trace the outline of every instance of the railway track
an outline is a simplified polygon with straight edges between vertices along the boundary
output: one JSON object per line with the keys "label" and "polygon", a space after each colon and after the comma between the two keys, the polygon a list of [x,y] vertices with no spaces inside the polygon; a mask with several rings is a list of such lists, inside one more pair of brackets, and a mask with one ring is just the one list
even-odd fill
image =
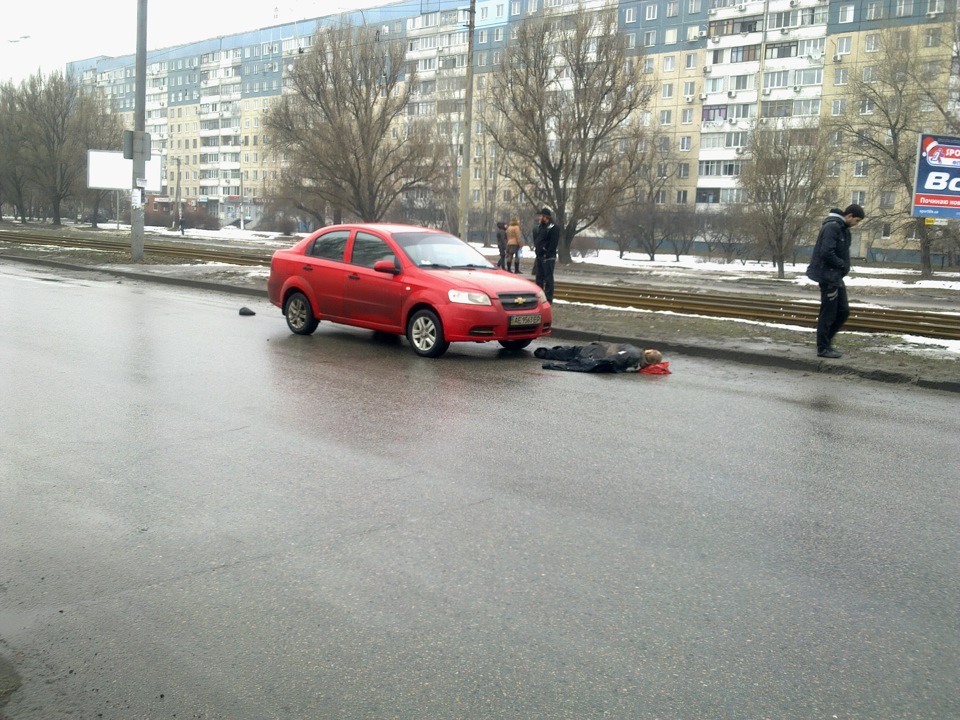
{"label": "railway track", "polygon": [[[771,297],[691,292],[645,288],[639,286],[619,287],[557,282],[554,295],[559,300],[612,307],[778,323],[815,328],[820,303]],[[960,340],[960,315],[926,311],[852,307],[845,329],[863,332],[909,334],[943,339]],[[144,242],[145,257],[213,262],[245,266],[269,266],[272,250],[228,250],[169,240],[162,242]],[[129,241],[44,235],[32,233],[0,232],[0,243],[8,245],[55,246],[110,252],[129,252]]]}

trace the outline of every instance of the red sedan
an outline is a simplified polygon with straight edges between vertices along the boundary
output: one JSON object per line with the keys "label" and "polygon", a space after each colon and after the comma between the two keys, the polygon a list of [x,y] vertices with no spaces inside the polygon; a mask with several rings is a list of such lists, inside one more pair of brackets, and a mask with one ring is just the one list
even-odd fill
{"label": "red sedan", "polygon": [[542,290],[529,280],[496,268],[479,251],[453,235],[433,229],[401,225],[375,224],[351,224],[321,228],[289,249],[275,251],[267,286],[270,302],[282,309],[291,332],[309,336],[321,320],[390,333],[405,334],[414,352],[424,357],[440,357],[452,342],[497,342],[508,350],[521,350],[537,338],[551,333],[552,309]]}

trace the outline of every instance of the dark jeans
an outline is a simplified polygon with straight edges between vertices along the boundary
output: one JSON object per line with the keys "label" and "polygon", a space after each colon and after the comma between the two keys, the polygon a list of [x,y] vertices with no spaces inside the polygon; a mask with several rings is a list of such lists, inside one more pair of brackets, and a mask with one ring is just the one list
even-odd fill
{"label": "dark jeans", "polygon": [[847,292],[844,285],[832,285],[820,282],[821,302],[817,325],[817,352],[822,352],[831,347],[833,338],[849,318],[849,309]]}
{"label": "dark jeans", "polygon": [[556,258],[545,259],[538,256],[535,260],[535,281],[537,285],[543,289],[548,301],[552,303],[554,292],[554,271]]}

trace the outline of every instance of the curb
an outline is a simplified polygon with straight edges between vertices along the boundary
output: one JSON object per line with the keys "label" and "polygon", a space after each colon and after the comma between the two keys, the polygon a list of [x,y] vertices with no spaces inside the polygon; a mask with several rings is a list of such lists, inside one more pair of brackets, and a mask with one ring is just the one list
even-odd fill
{"label": "curb", "polygon": [[[773,355],[728,349],[714,346],[657,341],[653,344],[665,354],[676,354],[705,359],[831,375],[850,376],[891,384],[910,385],[925,389],[960,393],[960,381],[932,381],[908,374],[881,370],[863,370],[841,363],[828,363],[821,360],[780,357]],[[99,272],[130,279],[265,299],[268,295],[265,289],[229,285],[221,283],[122,270],[113,270],[108,267],[79,265],[57,261],[0,254],[0,259],[77,271]],[[554,328],[550,337],[583,342],[597,341],[647,346],[652,343],[641,339],[573,329]]]}

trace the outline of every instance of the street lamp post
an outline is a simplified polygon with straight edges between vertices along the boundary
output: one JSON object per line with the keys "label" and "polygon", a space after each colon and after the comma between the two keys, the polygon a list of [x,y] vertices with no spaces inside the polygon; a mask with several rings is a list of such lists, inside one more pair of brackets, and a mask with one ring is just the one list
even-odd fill
{"label": "street lamp post", "polygon": [[470,170],[473,90],[473,54],[476,0],[470,0],[468,19],[468,47],[466,67],[464,119],[464,140],[462,153],[460,187],[460,233],[462,241],[469,242],[469,216]]}

